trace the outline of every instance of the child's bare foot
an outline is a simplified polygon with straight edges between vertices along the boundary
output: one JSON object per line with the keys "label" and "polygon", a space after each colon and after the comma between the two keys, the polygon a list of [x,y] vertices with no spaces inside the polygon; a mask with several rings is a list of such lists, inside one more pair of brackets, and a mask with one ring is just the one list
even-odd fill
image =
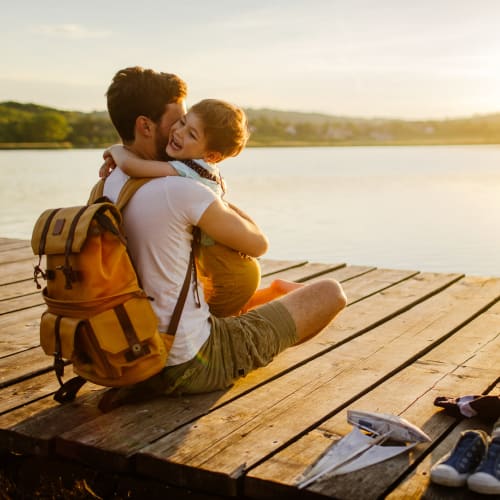
{"label": "child's bare foot", "polygon": [[242,313],[261,305],[276,299],[292,291],[304,286],[304,284],[277,279],[271,283],[269,287],[257,290],[243,309]]}
{"label": "child's bare foot", "polygon": [[304,286],[304,284],[295,282],[288,281],[280,279],[276,279],[271,283],[270,288],[280,295],[278,296],[284,295],[292,291]]}

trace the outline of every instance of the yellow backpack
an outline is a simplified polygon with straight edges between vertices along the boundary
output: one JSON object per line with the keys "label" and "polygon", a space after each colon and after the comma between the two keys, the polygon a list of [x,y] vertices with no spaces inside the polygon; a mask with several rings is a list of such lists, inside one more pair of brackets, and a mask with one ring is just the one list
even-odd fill
{"label": "yellow backpack", "polygon": [[[42,295],[47,307],[40,320],[40,343],[45,353],[54,356],[54,369],[61,386],[53,398],[60,402],[73,400],[77,392],[86,380],[108,387],[128,386],[144,380],[160,372],[165,366],[169,349],[172,344],[187,293],[193,268],[192,258],[167,334],[159,333],[156,316],[151,305],[151,300],[141,287],[127,250],[126,240],[121,227],[121,211],[135,191],[150,179],[130,179],[123,188],[115,205],[102,196],[103,180],[95,186],[88,205],[46,210],[41,214],[34,227],[31,242],[33,252],[40,257],[34,271],[34,279],[39,289],[39,277],[47,281]],[[64,365],[71,361],[77,377],[63,384]],[[42,269],[42,255],[45,255],[45,270]]]}

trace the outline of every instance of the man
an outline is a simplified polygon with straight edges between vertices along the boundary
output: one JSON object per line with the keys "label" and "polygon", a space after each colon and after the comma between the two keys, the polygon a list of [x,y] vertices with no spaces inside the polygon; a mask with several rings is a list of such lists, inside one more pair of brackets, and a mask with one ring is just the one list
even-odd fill
{"label": "man", "polygon": [[[266,365],[279,352],[320,332],[345,305],[346,299],[337,281],[325,279],[300,289],[238,317],[218,318],[211,316],[202,293],[198,296],[192,282],[165,370],[141,387],[170,394],[207,392],[228,387],[238,378],[255,368]],[[188,267],[193,227],[197,226],[216,241],[254,257],[264,255],[268,245],[267,238],[251,218],[235,207],[226,205],[207,186],[188,178],[173,176],[153,179],[138,190],[128,204],[123,213],[125,230],[128,236],[130,252],[145,291],[154,299],[153,306],[158,317],[160,331],[166,331]],[[171,125],[185,113],[186,84],[175,75],[134,67],[118,71],[107,92],[108,108],[111,119],[125,146],[141,158],[163,159]],[[116,168],[106,180],[104,194],[114,201],[128,177]]]}

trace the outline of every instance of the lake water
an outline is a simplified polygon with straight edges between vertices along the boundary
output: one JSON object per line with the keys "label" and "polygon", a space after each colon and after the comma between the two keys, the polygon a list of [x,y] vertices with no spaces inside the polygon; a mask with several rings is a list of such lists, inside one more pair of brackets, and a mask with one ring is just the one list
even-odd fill
{"label": "lake water", "polygon": [[[227,199],[247,211],[266,232],[270,240],[269,258],[302,259],[317,262],[342,262],[392,268],[500,276],[500,146],[453,146],[411,147],[282,148],[247,149],[237,158],[224,161],[220,166],[229,189]],[[0,151],[0,237],[30,238],[33,224],[42,209],[85,203],[90,187],[96,182],[101,150],[76,150],[38,151]]]}

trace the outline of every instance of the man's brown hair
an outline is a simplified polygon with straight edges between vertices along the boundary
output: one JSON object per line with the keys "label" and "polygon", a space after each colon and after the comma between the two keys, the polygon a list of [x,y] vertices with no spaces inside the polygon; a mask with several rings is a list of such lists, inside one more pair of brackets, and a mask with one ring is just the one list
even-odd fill
{"label": "man's brown hair", "polygon": [[134,129],[137,116],[145,116],[157,123],[165,111],[166,104],[177,102],[186,97],[187,89],[186,83],[176,75],[135,66],[119,70],[115,75],[106,93],[108,111],[112,122],[124,143],[134,142]]}
{"label": "man's brown hair", "polygon": [[244,147],[249,137],[247,118],[243,110],[236,106],[227,102],[216,99],[205,99],[192,106],[190,110],[200,118],[203,124],[208,150],[221,153],[223,159],[229,157],[236,156]]}

